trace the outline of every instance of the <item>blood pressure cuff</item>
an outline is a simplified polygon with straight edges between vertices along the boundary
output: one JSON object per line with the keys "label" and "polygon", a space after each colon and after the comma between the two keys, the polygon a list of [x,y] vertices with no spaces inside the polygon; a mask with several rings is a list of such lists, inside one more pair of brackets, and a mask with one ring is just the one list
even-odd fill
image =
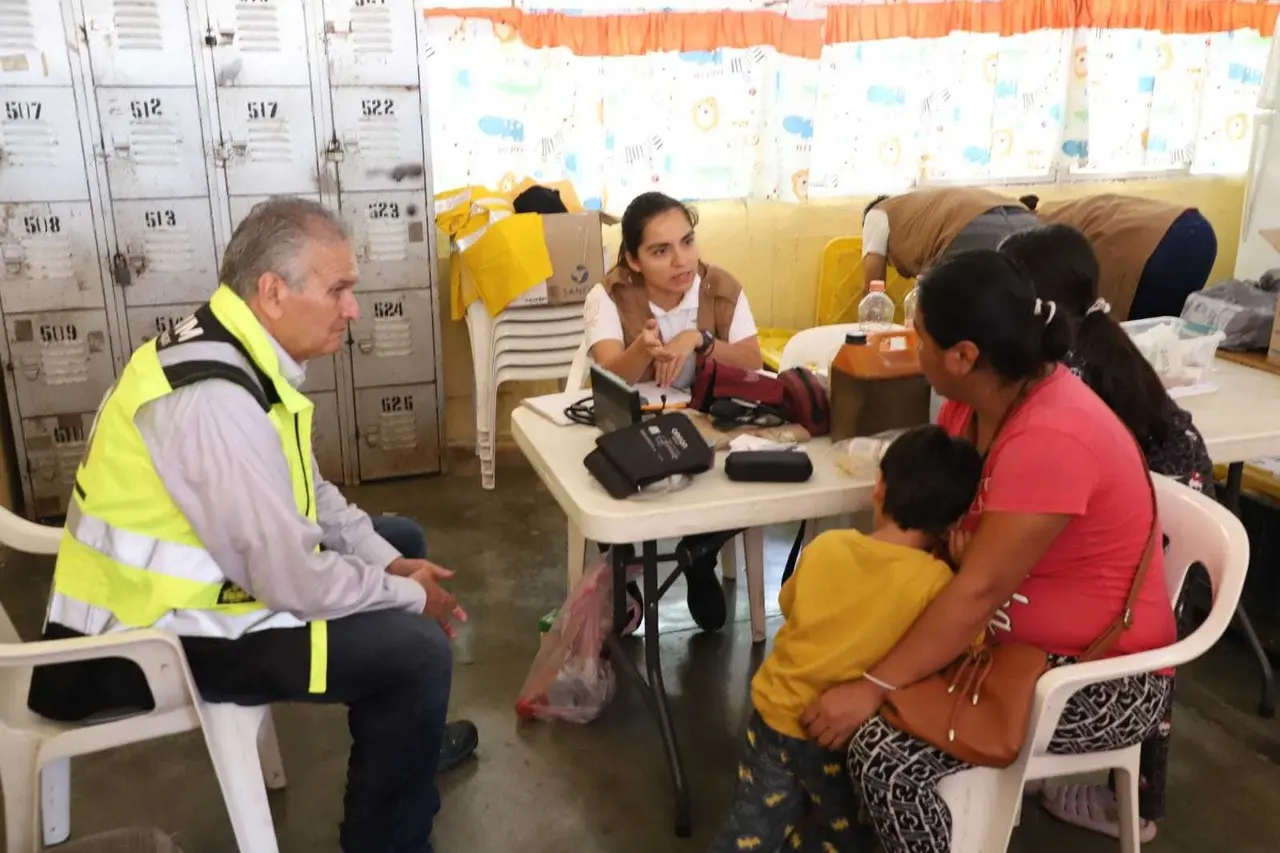
{"label": "blood pressure cuff", "polygon": [[677,474],[697,474],[709,470],[714,463],[714,452],[689,418],[679,412],[671,412],[600,436],[596,441],[597,446],[584,459],[585,466],[613,498],[622,499],[638,492],[642,487]]}

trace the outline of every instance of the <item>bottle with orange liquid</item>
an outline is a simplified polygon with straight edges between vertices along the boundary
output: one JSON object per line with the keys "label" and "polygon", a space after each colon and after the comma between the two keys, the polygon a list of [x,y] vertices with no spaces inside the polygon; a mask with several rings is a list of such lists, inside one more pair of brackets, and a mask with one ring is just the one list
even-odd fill
{"label": "bottle with orange liquid", "polygon": [[903,330],[868,334],[849,334],[833,360],[830,369],[831,440],[836,441],[858,436],[868,436],[891,430],[908,428],[929,422],[930,388],[920,368],[915,330]]}

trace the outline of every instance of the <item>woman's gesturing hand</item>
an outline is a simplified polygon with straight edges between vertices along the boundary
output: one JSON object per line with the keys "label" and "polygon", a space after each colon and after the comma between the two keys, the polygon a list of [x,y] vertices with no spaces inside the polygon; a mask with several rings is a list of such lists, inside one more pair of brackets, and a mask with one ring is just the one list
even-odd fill
{"label": "woman's gesturing hand", "polygon": [[824,748],[831,750],[840,749],[846,746],[857,729],[878,712],[885,699],[886,691],[869,681],[861,679],[831,687],[811,703],[801,715],[800,722],[810,736]]}

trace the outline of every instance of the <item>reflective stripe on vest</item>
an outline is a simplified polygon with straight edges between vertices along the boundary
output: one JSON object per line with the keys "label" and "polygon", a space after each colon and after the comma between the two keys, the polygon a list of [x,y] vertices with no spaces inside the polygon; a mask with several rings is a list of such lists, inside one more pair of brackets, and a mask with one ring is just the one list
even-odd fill
{"label": "reflective stripe on vest", "polygon": [[[292,614],[271,611],[228,580],[164,488],[133,420],[140,407],[181,387],[215,377],[236,383],[256,397],[279,436],[289,467],[297,510],[315,521],[315,489],[311,443],[312,404],[283,379],[272,343],[246,304],[223,286],[209,303],[165,335],[138,348],[99,410],[81,463],[57,559],[48,619],[89,636],[143,627],[165,628],[181,636],[234,640],[250,632],[307,625]],[[327,685],[327,623],[320,619],[311,623],[309,691],[324,692]]]}

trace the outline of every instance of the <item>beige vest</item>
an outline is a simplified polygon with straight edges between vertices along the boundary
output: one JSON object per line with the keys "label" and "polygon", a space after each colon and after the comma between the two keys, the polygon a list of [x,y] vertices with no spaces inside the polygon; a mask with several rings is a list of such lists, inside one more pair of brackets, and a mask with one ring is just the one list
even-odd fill
{"label": "beige vest", "polygon": [[890,223],[888,258],[891,265],[905,278],[916,277],[942,254],[962,229],[980,215],[994,209],[1007,206],[1022,207],[1020,202],[981,188],[932,188],[917,190],[885,199],[876,207],[885,213]]}
{"label": "beige vest", "polygon": [[1177,217],[1186,211],[1186,207],[1141,197],[1115,194],[1101,194],[1062,202],[1041,202],[1036,213],[1042,222],[1068,225],[1082,232],[1092,243],[1100,268],[1099,295],[1112,304],[1111,316],[1118,321],[1126,320],[1146,263]]}
{"label": "beige vest", "polygon": [[[697,328],[711,332],[718,340],[727,340],[742,287],[726,270],[699,262],[700,287],[697,320]],[[653,318],[643,277],[624,266],[618,264],[606,275],[605,286],[618,309],[624,336],[623,345],[628,346],[642,334],[645,324]],[[652,378],[653,370],[651,365],[641,380],[646,381]]]}

